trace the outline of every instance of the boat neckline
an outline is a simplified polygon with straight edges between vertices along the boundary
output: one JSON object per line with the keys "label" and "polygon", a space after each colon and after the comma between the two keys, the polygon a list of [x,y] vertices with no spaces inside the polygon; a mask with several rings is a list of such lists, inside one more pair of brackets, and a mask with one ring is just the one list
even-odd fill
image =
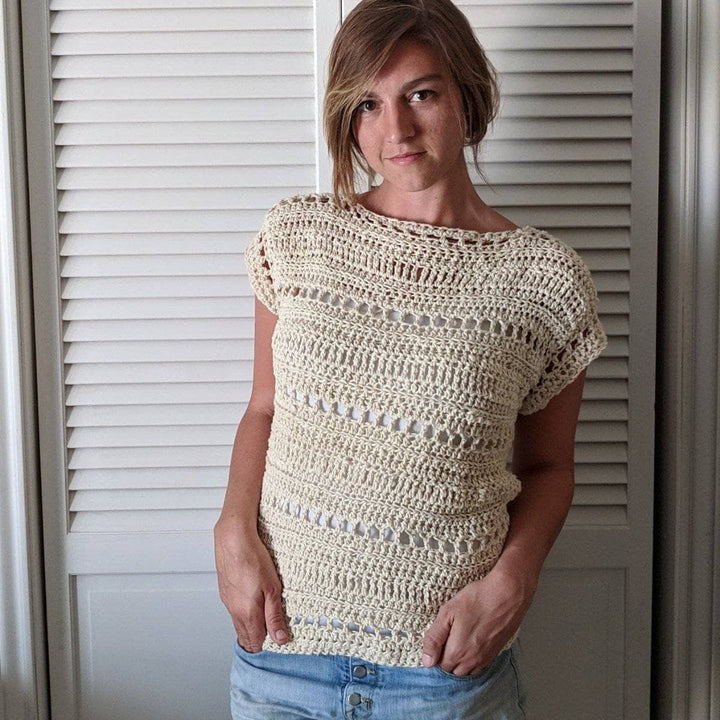
{"label": "boat neckline", "polygon": [[[504,230],[492,231],[481,231],[463,228],[440,225],[424,222],[398,218],[381,214],[371,210],[356,200],[349,208],[372,219],[381,224],[391,224],[415,228],[431,230],[437,233],[478,237],[478,238],[495,237],[504,237],[526,232],[533,228],[528,225],[522,225]],[[334,199],[330,196],[331,201],[335,204]]]}

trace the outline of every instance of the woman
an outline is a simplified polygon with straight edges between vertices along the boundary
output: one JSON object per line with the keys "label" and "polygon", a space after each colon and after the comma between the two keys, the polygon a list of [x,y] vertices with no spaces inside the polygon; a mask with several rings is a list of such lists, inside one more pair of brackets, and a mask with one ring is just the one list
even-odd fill
{"label": "woman", "polygon": [[[476,151],[499,105],[495,74],[463,14],[447,0],[363,0],[341,25],[331,51],[325,111],[326,133],[334,163],[334,193],[287,198],[273,206],[245,255],[256,298],[254,387],[235,439],[226,498],[215,532],[219,588],[238,633],[232,673],[232,707],[234,720],[262,718],[523,719],[525,695],[517,663],[517,631],[532,601],[543,563],[565,519],[573,493],[573,447],[586,367],[608,343],[597,315],[597,295],[586,266],[571,248],[542,230],[518,226],[484,203],[475,191],[463,155],[464,146]],[[354,162],[383,180],[364,194],[356,194]],[[512,448],[512,473],[505,464]]]}

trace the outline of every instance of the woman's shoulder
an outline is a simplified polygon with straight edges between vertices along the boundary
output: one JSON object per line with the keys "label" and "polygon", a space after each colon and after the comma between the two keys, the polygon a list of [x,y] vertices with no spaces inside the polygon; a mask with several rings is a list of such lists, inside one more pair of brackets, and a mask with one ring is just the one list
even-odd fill
{"label": "woman's shoulder", "polygon": [[309,192],[309,193],[291,195],[280,199],[271,206],[266,214],[266,219],[293,217],[297,219],[300,216],[305,215],[309,216],[319,211],[331,209],[337,209],[331,193],[327,193]]}
{"label": "woman's shoulder", "polygon": [[540,263],[562,267],[586,269],[586,264],[579,252],[567,241],[544,229],[529,225],[525,225],[521,237],[522,243],[527,253]]}
{"label": "woman's shoulder", "polygon": [[270,249],[276,256],[292,254],[301,255],[312,245],[317,252],[319,246],[324,246],[324,239],[337,234],[339,228],[346,226],[348,219],[344,214],[344,210],[337,206],[329,193],[307,193],[288,196],[280,199],[267,210],[263,219],[260,231]]}
{"label": "woman's shoulder", "polygon": [[590,296],[597,292],[590,269],[583,257],[567,240],[561,238],[546,230],[531,226],[525,226],[520,241],[522,248],[520,255],[523,268],[523,288],[533,287],[542,292],[547,298],[562,303],[568,293]]}

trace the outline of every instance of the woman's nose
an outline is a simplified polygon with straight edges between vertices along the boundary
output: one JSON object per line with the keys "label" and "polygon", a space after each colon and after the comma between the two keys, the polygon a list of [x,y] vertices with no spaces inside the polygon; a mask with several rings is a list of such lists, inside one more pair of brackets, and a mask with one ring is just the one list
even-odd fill
{"label": "woman's nose", "polygon": [[386,105],[385,120],[385,128],[387,140],[393,143],[400,143],[415,134],[415,129],[411,109],[407,107],[402,103],[395,103]]}

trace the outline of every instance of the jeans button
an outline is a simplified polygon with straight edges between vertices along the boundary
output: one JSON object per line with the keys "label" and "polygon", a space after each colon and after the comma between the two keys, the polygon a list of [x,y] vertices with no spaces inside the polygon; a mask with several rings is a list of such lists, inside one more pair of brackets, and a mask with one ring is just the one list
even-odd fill
{"label": "jeans button", "polygon": [[367,670],[365,666],[358,665],[360,666],[356,666],[353,670],[353,675],[358,678],[362,678],[366,676],[367,674]]}
{"label": "jeans button", "polygon": [[348,699],[350,704],[353,706],[355,706],[359,705],[362,699],[360,694],[355,692],[350,695]]}

